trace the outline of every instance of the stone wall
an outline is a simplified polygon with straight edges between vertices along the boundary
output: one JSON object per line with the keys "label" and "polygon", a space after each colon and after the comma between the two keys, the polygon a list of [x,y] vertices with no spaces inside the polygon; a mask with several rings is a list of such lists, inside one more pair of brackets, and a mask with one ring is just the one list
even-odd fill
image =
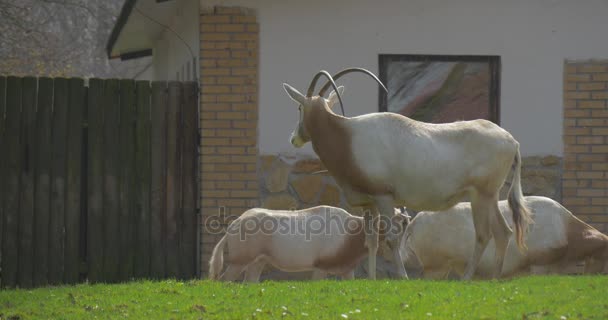
{"label": "stone wall", "polygon": [[[325,172],[319,174],[315,173],[325,170],[322,164],[317,158],[310,158],[290,156],[262,155],[258,163],[258,178],[260,193],[260,202],[263,207],[271,209],[299,209],[317,205],[330,205],[350,209],[334,179]],[[522,188],[525,195],[532,195],[545,196],[561,202],[561,177],[562,159],[556,156],[544,156],[523,157],[522,176]],[[506,199],[508,188],[504,187],[501,193],[501,199]],[[358,208],[354,208],[356,214]]]}

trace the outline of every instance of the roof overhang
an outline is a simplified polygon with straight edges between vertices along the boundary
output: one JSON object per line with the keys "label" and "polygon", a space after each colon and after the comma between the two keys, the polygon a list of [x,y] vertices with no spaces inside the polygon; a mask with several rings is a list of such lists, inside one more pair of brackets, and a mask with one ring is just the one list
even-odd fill
{"label": "roof overhang", "polygon": [[106,48],[107,55],[111,59],[119,58],[125,60],[143,57],[152,55],[152,49],[166,27],[171,25],[172,20],[176,13],[180,0],[125,0],[119,16],[113,28],[107,43]]}

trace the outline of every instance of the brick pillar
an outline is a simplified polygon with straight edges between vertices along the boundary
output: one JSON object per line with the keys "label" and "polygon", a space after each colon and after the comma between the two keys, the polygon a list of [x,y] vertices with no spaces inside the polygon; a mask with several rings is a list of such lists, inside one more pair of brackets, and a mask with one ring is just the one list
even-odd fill
{"label": "brick pillar", "polygon": [[259,194],[257,178],[257,168],[258,86],[258,51],[259,35],[256,15],[252,10],[236,7],[201,8],[200,26],[201,42],[200,47],[201,83],[202,87],[201,98],[201,187],[202,222],[201,235],[201,274],[206,277],[211,251],[223,234],[212,233],[210,224],[217,215],[238,216],[247,209],[258,205]]}
{"label": "brick pillar", "polygon": [[563,204],[580,218],[602,231],[607,231],[608,219],[608,71],[608,61],[580,61],[572,62],[566,61],[564,68],[564,171],[562,179],[562,188]]}

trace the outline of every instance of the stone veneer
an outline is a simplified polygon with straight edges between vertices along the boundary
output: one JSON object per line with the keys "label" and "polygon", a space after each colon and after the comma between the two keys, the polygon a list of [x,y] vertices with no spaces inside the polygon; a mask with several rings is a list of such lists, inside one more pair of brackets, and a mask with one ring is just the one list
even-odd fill
{"label": "stone veneer", "polygon": [[[258,162],[258,178],[261,206],[270,209],[300,209],[322,204],[341,207],[356,215],[361,215],[361,208],[350,208],[335,181],[328,173],[317,174],[324,169],[322,163],[316,158],[289,156],[261,155]],[[522,177],[522,188],[525,195],[534,195],[545,196],[561,202],[561,177],[562,159],[556,156],[532,156],[523,158]],[[392,257],[387,249],[381,247],[377,261],[377,278],[384,278],[393,276],[391,263]],[[306,272],[294,274],[288,274],[268,267],[261,278],[266,279],[307,279],[312,275]],[[356,277],[366,278],[366,260],[356,268]],[[501,199],[506,199],[508,188],[504,187],[501,191]],[[407,270],[410,272],[414,271],[414,276],[417,270]]]}
{"label": "stone veneer", "polygon": [[[263,207],[271,209],[285,209],[294,208],[299,209],[321,204],[341,207],[350,210],[354,210],[355,214],[360,213],[357,208],[350,208],[335,181],[328,173],[314,174],[325,169],[322,164],[317,158],[312,158],[289,156],[261,155],[258,164],[258,177],[260,193],[260,202]],[[556,156],[533,157],[523,157],[522,178],[522,188],[525,195],[532,195],[545,196],[561,202],[561,175],[562,159]],[[501,192],[501,199],[505,199],[508,190],[505,186]]]}

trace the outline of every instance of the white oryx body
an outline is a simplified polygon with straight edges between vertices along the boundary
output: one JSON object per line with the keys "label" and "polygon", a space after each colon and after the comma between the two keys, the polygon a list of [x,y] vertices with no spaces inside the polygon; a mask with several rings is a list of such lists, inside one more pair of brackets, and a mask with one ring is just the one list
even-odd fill
{"label": "white oryx body", "polygon": [[[585,272],[598,272],[603,269],[608,258],[608,237],[571,214],[572,213],[555,201],[546,197],[530,196],[526,198],[535,224],[531,225],[525,240],[527,248],[526,252],[520,252],[513,244],[508,247],[503,266],[503,278],[529,273],[534,266],[539,271],[542,266],[545,270],[558,272],[568,265],[586,260]],[[406,266],[422,266],[423,278],[445,278],[451,270],[462,277],[468,258],[473,252],[475,233],[470,202],[463,202],[446,211],[435,212],[425,211],[418,213],[408,226],[402,244],[402,254]],[[492,277],[493,265],[492,260],[495,253],[495,243],[491,240],[483,254],[474,277],[482,279]],[[499,207],[503,215],[512,226],[511,213],[507,201],[499,201]]]}
{"label": "white oryx body", "polygon": [[[467,268],[465,278],[469,279],[473,274],[483,251],[492,237],[497,244],[494,273],[499,276],[505,252],[512,231],[498,210],[498,193],[509,173],[513,169],[509,199],[515,223],[517,244],[523,249],[523,237],[529,217],[523,198],[520,179],[521,161],[518,142],[506,131],[499,126],[487,120],[464,121],[444,124],[434,124],[419,122],[396,113],[380,112],[350,118],[337,115],[330,109],[340,97],[343,87],[338,88],[328,72],[320,71],[313,79],[305,96],[285,83],[284,88],[290,97],[299,104],[300,118],[297,126],[291,136],[291,143],[298,148],[310,141],[315,152],[342,189],[350,206],[375,207],[375,212],[387,217],[393,215],[394,207],[405,206],[415,210],[446,210],[469,196],[472,202],[475,222],[476,241]],[[376,233],[366,237],[366,245],[369,250],[369,277],[375,279],[375,259],[379,240]],[[320,75],[325,75],[336,90],[326,99],[322,96],[328,85],[321,89],[318,96],[313,96],[314,87]],[[335,79],[349,72],[358,71],[366,73],[382,84],[372,73],[366,70],[350,68],[338,73]],[[407,277],[405,270],[402,265],[398,272],[403,277]],[[373,225],[372,231],[377,232],[377,226]]]}
{"label": "white oryx body", "polygon": [[[249,210],[230,224],[225,235],[214,248],[210,264],[210,279],[219,279],[223,263],[223,247],[228,247],[227,261],[228,267],[220,279],[233,282],[242,272],[246,270],[245,281],[257,282],[264,267],[267,263],[283,271],[290,272],[314,271],[314,278],[321,278],[328,274],[333,274],[352,279],[356,265],[369,254],[364,245],[364,218],[352,215],[343,209],[329,206],[317,206],[308,209],[289,211],[254,208]],[[385,234],[396,256],[399,251],[403,233],[409,219],[406,215],[396,216],[392,218],[391,228]],[[401,260],[396,260],[398,264],[402,265]]]}

